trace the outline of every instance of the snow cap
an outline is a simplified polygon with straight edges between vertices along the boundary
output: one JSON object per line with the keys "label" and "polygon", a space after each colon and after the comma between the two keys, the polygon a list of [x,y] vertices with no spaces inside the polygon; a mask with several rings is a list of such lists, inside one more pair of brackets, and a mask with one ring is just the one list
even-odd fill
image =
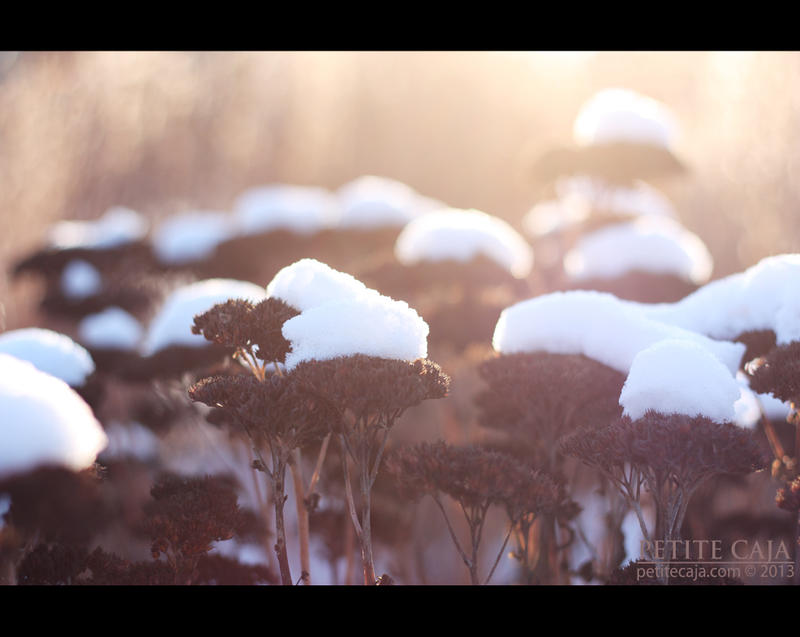
{"label": "snow cap", "polygon": [[3,410],[3,417],[0,426],[0,477],[27,472],[45,465],[62,466],[74,471],[79,471],[93,465],[97,455],[107,445],[107,437],[88,404],[63,381],[37,369],[31,364],[6,354],[0,354],[0,404]]}
{"label": "snow cap", "polygon": [[51,330],[33,327],[14,330],[0,334],[0,352],[30,363],[39,370],[55,377],[74,387],[80,387],[95,370],[95,364],[88,351],[67,336]]}
{"label": "snow cap", "polygon": [[466,210],[449,208],[417,217],[403,228],[395,244],[395,255],[400,262],[407,265],[423,261],[440,261],[445,260],[468,261],[480,254],[494,261],[518,278],[523,278],[528,275],[533,265],[533,251],[522,236],[506,222],[499,218],[477,210]]}
{"label": "snow cap", "polygon": [[623,414],[634,420],[641,418],[649,410],[667,415],[678,414],[693,417],[702,416],[719,423],[732,422],[736,419],[734,405],[741,395],[741,388],[731,372],[707,349],[691,341],[667,339],[656,343],[638,353],[632,362],[629,374],[620,395],[619,403],[623,408]]}
{"label": "snow cap", "polygon": [[654,99],[631,90],[618,88],[610,88],[598,92],[583,105],[575,121],[573,131],[575,141],[580,145],[585,146],[605,143],[624,142],[639,143],[668,148],[672,146],[677,130],[677,122],[666,106]]}

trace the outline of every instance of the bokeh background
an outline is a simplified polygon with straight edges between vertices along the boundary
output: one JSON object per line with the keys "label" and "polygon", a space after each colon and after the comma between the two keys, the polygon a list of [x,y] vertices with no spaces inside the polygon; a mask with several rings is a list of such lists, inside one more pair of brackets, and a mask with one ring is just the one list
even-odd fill
{"label": "bokeh background", "polygon": [[244,188],[275,181],[336,187],[362,174],[376,174],[404,181],[422,193],[459,207],[474,207],[505,218],[516,225],[539,196],[530,168],[540,152],[571,141],[573,119],[584,101],[599,89],[616,86],[634,89],[668,104],[682,124],[677,151],[693,172],[665,188],[677,205],[682,222],[704,240],[715,258],[715,277],[733,273],[770,254],[800,250],[800,52],[157,52],[0,52],[0,297],[4,309],[0,329],[33,324],[35,281],[10,282],[9,264],[39,246],[46,227],[59,218],[96,218],[112,205],[129,206],[156,219],[187,208],[228,209]]}

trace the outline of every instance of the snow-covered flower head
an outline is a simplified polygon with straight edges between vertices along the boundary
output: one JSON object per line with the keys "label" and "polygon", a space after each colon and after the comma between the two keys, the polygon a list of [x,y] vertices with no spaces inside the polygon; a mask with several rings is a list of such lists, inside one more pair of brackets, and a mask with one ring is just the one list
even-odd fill
{"label": "snow-covered flower head", "polygon": [[406,265],[427,261],[434,262],[450,260],[467,262],[480,254],[494,261],[518,278],[526,278],[533,265],[533,251],[523,237],[506,222],[499,218],[477,210],[445,209],[416,218],[404,227],[395,244],[395,255],[400,262]]}
{"label": "snow-covered flower head", "polygon": [[0,354],[0,403],[4,412],[0,429],[0,476],[4,477],[19,473],[24,473],[46,465],[62,466],[78,472],[92,465],[97,455],[107,445],[107,438],[100,424],[85,401],[63,381],[37,369],[31,364],[6,354]]}
{"label": "snow-covered flower head", "polygon": [[108,249],[139,241],[144,238],[148,231],[149,223],[145,217],[133,210],[122,207],[112,207],[101,217],[92,221],[60,221],[50,229],[48,236],[49,243],[52,247],[60,249],[80,248],[95,249]]}
{"label": "snow-covered flower head", "polygon": [[65,382],[72,387],[80,387],[95,370],[94,361],[86,350],[67,336],[51,330],[33,327],[9,331],[0,335],[0,353],[10,355],[20,360],[27,361],[41,371],[51,375]]}
{"label": "snow-covered flower head", "polygon": [[576,143],[583,146],[619,142],[639,143],[666,148],[672,148],[677,131],[677,122],[666,106],[654,99],[631,90],[618,88],[609,88],[596,93],[581,109],[575,121],[573,132]]}

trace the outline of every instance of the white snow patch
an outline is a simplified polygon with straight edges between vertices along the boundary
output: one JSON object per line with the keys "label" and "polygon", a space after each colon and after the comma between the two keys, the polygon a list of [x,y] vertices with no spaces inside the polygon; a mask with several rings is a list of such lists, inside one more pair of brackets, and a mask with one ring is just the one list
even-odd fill
{"label": "white snow patch", "polygon": [[453,260],[466,262],[481,254],[493,260],[517,278],[525,278],[533,266],[533,251],[521,235],[503,220],[477,210],[462,210],[453,208],[430,213],[416,218],[404,227],[395,243],[395,255],[400,262],[407,265],[423,261]]}
{"label": "white snow patch", "polygon": [[766,258],[745,271],[709,283],[680,301],[670,304],[641,305],[642,309],[650,318],[699,332],[716,339],[730,339],[750,330],[774,330],[779,346],[800,340],[800,254],[785,254]]}
{"label": "white snow patch", "polygon": [[678,219],[677,211],[669,199],[657,189],[638,179],[629,186],[616,185],[601,179],[585,176],[576,176],[557,180],[556,189],[559,198],[573,200],[575,206],[581,205],[590,209],[634,218],[642,216],[664,217]]}
{"label": "white snow patch", "polygon": [[24,328],[6,332],[0,335],[0,352],[30,363],[39,370],[55,377],[74,387],[80,387],[95,370],[95,365],[89,353],[82,347],[67,336],[47,329],[37,328]]}
{"label": "white snow patch", "polygon": [[39,370],[29,363],[5,354],[0,354],[0,403],[3,409],[3,418],[0,427],[0,477],[25,472],[49,463],[77,471],[92,466],[99,452],[107,445],[107,438],[101,426],[84,400],[63,381]]}
{"label": "white snow patch", "polygon": [[291,371],[300,362],[311,360],[324,360],[357,354],[410,361],[427,356],[428,325],[407,303],[376,294],[362,296],[354,300],[336,301],[310,308],[285,322],[282,329],[283,336],[291,343],[292,350],[286,357],[286,368]]}
{"label": "white snow patch", "polygon": [[326,228],[334,226],[339,217],[338,201],[335,195],[326,189],[319,187],[282,184],[275,184],[248,189],[240,196],[235,205],[235,212],[240,234],[254,234],[281,229],[303,234],[312,234]]}
{"label": "white snow patch", "polygon": [[670,148],[677,133],[677,121],[666,106],[654,99],[627,89],[611,88],[600,91],[583,105],[574,123],[573,133],[575,141],[580,145],[589,145],[618,142],[629,142],[647,144],[666,148]]}
{"label": "white snow patch", "polygon": [[145,355],[151,355],[167,346],[178,345],[203,348],[209,342],[201,335],[192,334],[191,329],[195,316],[208,310],[215,305],[231,299],[245,299],[257,302],[266,297],[264,288],[252,283],[228,279],[209,279],[190,284],[174,290],[166,299],[161,309],[151,322],[148,328],[142,350]]}
{"label": "white snow patch", "polygon": [[610,294],[592,291],[571,291],[551,293],[518,303],[502,311],[493,335],[493,346],[496,351],[506,354],[539,351],[564,354],[582,354],[624,373],[628,372],[635,356],[641,351],[662,340],[671,339],[689,340],[703,347],[722,361],[732,373],[736,372],[745,349],[744,344],[713,340],[700,334],[646,318],[638,304],[624,302]]}
{"label": "white snow patch", "polygon": [[338,227],[349,227],[372,228],[387,226],[395,226],[402,227],[418,215],[447,206],[441,202],[423,196],[406,184],[389,178],[367,175],[358,178],[342,186],[337,192],[341,207],[341,216]]}
{"label": "white snow patch", "polygon": [[145,217],[133,210],[122,207],[112,207],[99,218],[92,221],[60,221],[50,228],[48,235],[48,242],[53,248],[64,249],[74,248],[103,249],[112,248],[141,240],[147,234],[149,223]]}
{"label": "white snow patch", "polygon": [[[631,562],[642,558],[642,544],[645,540],[638,517],[635,511],[630,510],[624,518],[621,527],[624,537],[624,548],[626,556],[620,566],[624,566]],[[649,513],[647,507],[643,507],[643,516]],[[644,523],[649,524],[647,518]]]}
{"label": "white snow patch", "polygon": [[297,310],[304,311],[330,302],[354,299],[363,296],[380,296],[377,291],[369,289],[360,281],[348,274],[340,272],[317,260],[306,258],[285,267],[278,272],[266,288],[267,296],[280,299]]}
{"label": "white snow patch", "polygon": [[564,269],[569,277],[577,281],[593,278],[613,278],[634,270],[660,274],[671,274],[698,285],[709,280],[713,266],[713,261],[709,251],[700,238],[672,220],[664,217],[642,217],[632,222],[612,225],[582,237],[564,258]]}
{"label": "white snow patch", "polygon": [[640,351],[633,360],[628,376],[620,395],[619,403],[623,408],[623,414],[634,420],[641,419],[649,409],[664,414],[679,414],[691,417],[704,416],[718,423],[733,422],[735,418],[734,405],[741,395],[741,388],[731,372],[721,361],[701,345],[684,340],[664,340]]}
{"label": "white snow patch", "polygon": [[159,446],[159,439],[152,431],[139,423],[134,422],[124,425],[118,422],[108,424],[106,431],[108,438],[108,446],[100,454],[102,460],[116,459],[129,457],[145,461],[153,460],[158,456]]}
{"label": "white snow patch", "polygon": [[62,271],[60,280],[62,293],[68,298],[77,299],[83,299],[98,294],[102,288],[102,277],[99,271],[89,263],[83,260],[71,260]]}
{"label": "white snow patch", "polygon": [[158,226],[152,239],[155,254],[162,263],[171,264],[182,264],[200,260],[212,254],[218,244],[235,235],[236,230],[233,216],[225,212],[205,211],[191,211],[169,217]]}
{"label": "white snow patch", "polygon": [[88,346],[95,348],[110,348],[124,350],[133,350],[137,348],[143,337],[143,329],[140,323],[129,313],[118,307],[110,307],[98,313],[89,315],[82,319],[78,325],[78,337],[81,342]]}

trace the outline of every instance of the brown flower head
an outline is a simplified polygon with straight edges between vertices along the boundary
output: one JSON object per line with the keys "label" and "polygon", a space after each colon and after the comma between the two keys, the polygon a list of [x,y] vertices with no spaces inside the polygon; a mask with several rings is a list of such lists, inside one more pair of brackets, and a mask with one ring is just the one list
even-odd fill
{"label": "brown flower head", "polygon": [[237,498],[233,482],[223,477],[213,476],[186,478],[171,474],[164,474],[151,489],[152,501],[145,506],[146,519],[143,523],[144,530],[151,536],[153,557],[157,558],[162,552],[187,557],[203,554],[211,550],[213,542],[230,539],[235,533],[241,521]]}
{"label": "brown flower head", "polygon": [[796,406],[800,406],[800,341],[794,341],[789,344],[773,348],[766,356],[753,360],[746,365],[746,370],[750,377],[750,385],[753,390],[759,393],[770,393],[781,400],[787,402],[791,402]]}
{"label": "brown flower head", "polygon": [[502,505],[513,522],[530,513],[537,513],[555,506],[558,500],[558,489],[550,478],[528,467],[505,454],[474,446],[455,447],[439,441],[435,443],[425,443],[393,452],[387,460],[387,470],[396,480],[402,495],[407,498],[416,500],[425,495],[445,493],[466,507],[479,507],[491,505]]}
{"label": "brown flower head", "polygon": [[350,411],[357,422],[365,422],[377,426],[390,427],[407,408],[418,404],[427,399],[441,398],[446,395],[449,384],[449,378],[436,363],[426,359],[418,359],[412,362],[367,356],[361,354],[322,361],[313,360],[300,363],[291,374],[302,385],[308,388],[314,395],[327,401],[341,414]]}
{"label": "brown flower head", "polygon": [[625,380],[621,373],[582,355],[567,355],[537,352],[504,355],[484,361],[478,371],[489,387],[476,396],[475,401],[479,410],[479,422],[482,426],[503,431],[527,447],[537,456],[547,457],[558,439],[579,427],[590,425],[597,427],[617,419],[621,414],[618,398]]}

